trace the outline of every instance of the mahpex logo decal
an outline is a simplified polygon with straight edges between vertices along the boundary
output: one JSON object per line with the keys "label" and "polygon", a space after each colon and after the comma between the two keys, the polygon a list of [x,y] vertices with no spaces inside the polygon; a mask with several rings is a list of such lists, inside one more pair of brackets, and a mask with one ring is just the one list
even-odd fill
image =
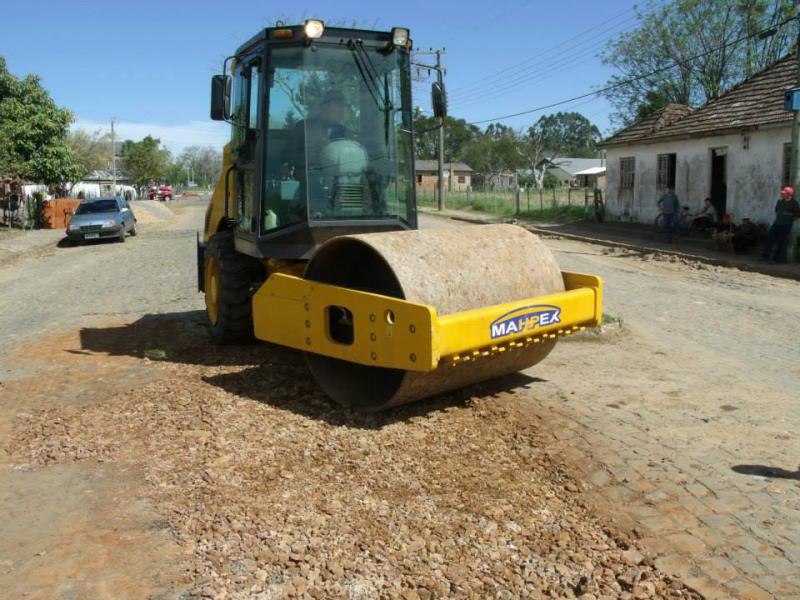
{"label": "mahpex logo decal", "polygon": [[560,307],[549,305],[535,305],[516,309],[501,316],[490,324],[491,339],[494,339],[527,331],[532,331],[538,328],[562,322],[560,316],[561,311]]}

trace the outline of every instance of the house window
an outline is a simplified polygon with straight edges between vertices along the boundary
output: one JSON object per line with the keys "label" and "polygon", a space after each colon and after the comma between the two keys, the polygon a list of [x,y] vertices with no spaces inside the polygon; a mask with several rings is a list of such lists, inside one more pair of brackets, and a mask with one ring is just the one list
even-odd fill
{"label": "house window", "polygon": [[635,165],[635,158],[633,157],[620,158],[620,189],[633,189],[634,185]]}
{"label": "house window", "polygon": [[663,189],[670,188],[674,189],[675,185],[675,178],[676,156],[675,152],[670,154],[662,154],[658,155],[657,186],[658,189]]}
{"label": "house window", "polygon": [[420,184],[422,183],[423,179],[423,178],[422,174],[417,174],[417,183]]}
{"label": "house window", "polygon": [[782,185],[787,186],[791,185],[791,161],[792,147],[791,143],[786,143],[783,147],[783,164]]}
{"label": "house window", "polygon": [[464,184],[465,182],[465,176],[458,176],[457,180],[459,184]]}

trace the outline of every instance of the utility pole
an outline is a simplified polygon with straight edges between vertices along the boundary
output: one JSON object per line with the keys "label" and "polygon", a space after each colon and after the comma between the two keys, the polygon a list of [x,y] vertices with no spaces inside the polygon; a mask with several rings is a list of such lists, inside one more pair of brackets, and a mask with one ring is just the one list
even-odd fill
{"label": "utility pole", "polygon": [[[443,165],[444,151],[444,118],[440,118],[438,133],[438,199],[437,210],[442,211],[444,207],[444,200],[443,196],[444,192],[444,169]],[[443,71],[441,63],[441,55],[442,51],[437,49],[435,54],[436,60],[437,80],[442,90],[443,88]]]}
{"label": "utility pole", "polygon": [[[437,150],[438,173],[437,182],[437,207],[439,211],[443,210],[444,206],[444,118],[439,118]],[[431,65],[415,62],[411,62],[415,66],[427,69],[429,74],[431,69],[437,71],[437,80],[442,90],[445,70],[442,64],[442,55],[445,54],[445,49],[438,49],[425,52],[417,52],[416,56],[434,55],[436,59],[435,65]]]}
{"label": "utility pole", "polygon": [[112,163],[112,195],[116,196],[116,188],[117,184],[116,169],[115,142],[115,138],[114,119],[112,116],[111,123],[111,141]]}

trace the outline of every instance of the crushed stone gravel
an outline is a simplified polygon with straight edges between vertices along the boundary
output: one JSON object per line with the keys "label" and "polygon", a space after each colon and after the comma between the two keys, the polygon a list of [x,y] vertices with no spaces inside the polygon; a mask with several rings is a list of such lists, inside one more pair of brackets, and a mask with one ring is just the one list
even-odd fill
{"label": "crushed stone gravel", "polygon": [[151,383],[90,404],[45,409],[17,416],[10,452],[17,469],[37,469],[53,463],[87,460],[137,463],[146,473],[148,499],[158,506],[185,552],[185,579],[195,596],[206,598],[397,598],[407,600],[437,598],[700,598],[681,583],[656,569],[651,558],[639,552],[634,536],[613,529],[583,503],[582,483],[571,478],[568,468],[542,444],[547,423],[518,408],[522,396],[487,385],[373,415],[351,414],[331,404],[311,381],[302,354],[267,345],[220,350],[195,344],[181,349],[146,354],[140,359],[165,372]]}

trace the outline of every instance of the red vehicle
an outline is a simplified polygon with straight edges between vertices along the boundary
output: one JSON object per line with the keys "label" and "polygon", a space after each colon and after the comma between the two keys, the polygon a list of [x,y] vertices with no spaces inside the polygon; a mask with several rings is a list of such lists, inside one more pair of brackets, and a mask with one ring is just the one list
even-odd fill
{"label": "red vehicle", "polygon": [[159,200],[164,201],[173,199],[173,193],[171,187],[167,185],[161,185],[159,186],[152,186],[148,191],[148,198],[151,200]]}

